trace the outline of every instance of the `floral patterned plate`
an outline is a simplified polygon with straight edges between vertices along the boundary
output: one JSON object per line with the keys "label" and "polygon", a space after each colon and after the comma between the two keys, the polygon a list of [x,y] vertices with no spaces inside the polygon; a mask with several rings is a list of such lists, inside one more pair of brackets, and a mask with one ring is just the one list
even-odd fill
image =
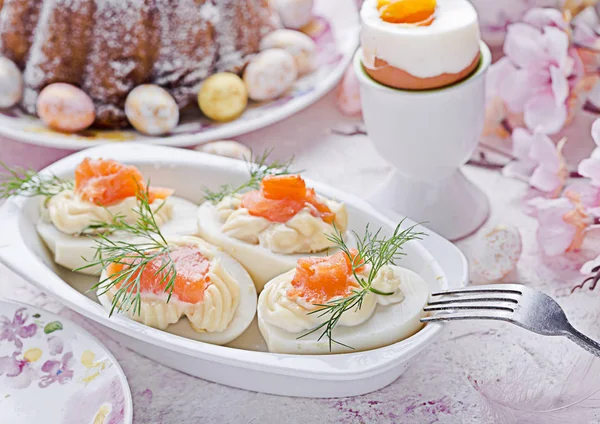
{"label": "floral patterned plate", "polygon": [[24,113],[20,108],[0,109],[0,135],[16,140],[34,144],[65,149],[79,150],[100,144],[123,141],[138,141],[151,144],[158,144],[181,147],[196,145],[208,141],[233,137],[267,126],[282,120],[309,106],[331,90],[342,77],[358,45],[359,21],[356,0],[315,0],[315,19],[304,31],[315,40],[317,47],[317,70],[299,79],[291,90],[282,97],[274,101],[258,103],[252,102],[242,116],[233,122],[218,124],[210,121],[202,115],[197,107],[190,107],[182,112],[179,125],[170,134],[163,137],[149,137],[135,131],[88,130],[77,134],[63,134],[49,130],[40,120]]}
{"label": "floral patterned plate", "polygon": [[131,395],[125,375],[113,356],[93,337],[77,325],[62,317],[37,308],[11,301],[0,300],[0,417],[2,422],[14,424],[48,423],[59,424],[127,424],[132,422],[133,411]]}

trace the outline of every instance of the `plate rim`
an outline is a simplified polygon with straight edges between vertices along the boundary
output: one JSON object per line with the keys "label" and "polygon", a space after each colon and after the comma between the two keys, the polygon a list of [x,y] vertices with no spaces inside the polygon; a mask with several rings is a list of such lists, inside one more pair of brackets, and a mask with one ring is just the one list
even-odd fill
{"label": "plate rim", "polygon": [[[416,334],[407,339],[385,347],[366,351],[331,355],[294,355],[242,350],[224,346],[218,346],[199,342],[154,329],[139,331],[142,325],[124,317],[108,317],[105,309],[67,284],[43,263],[36,255],[29,251],[20,235],[19,227],[22,219],[28,219],[20,212],[27,198],[21,196],[10,199],[0,207],[0,232],[7,232],[9,243],[0,246],[0,261],[16,273],[59,300],[64,305],[104,326],[121,334],[158,347],[190,356],[233,366],[237,366],[284,375],[323,380],[342,380],[362,378],[381,373],[383,369],[392,367],[399,361],[407,361],[439,337],[444,325],[440,323],[429,324]],[[146,145],[137,143],[123,143],[118,145],[103,145],[75,153],[60,160],[46,168],[43,172],[51,173],[53,169],[71,169],[86,156],[107,154],[119,160],[143,162],[168,157],[178,163],[205,167],[210,160],[210,166],[232,168],[241,172],[246,170],[245,162],[197,152],[180,155],[181,150],[171,147]],[[331,196],[340,198],[390,226],[396,226],[391,219],[378,211],[363,199],[321,183],[306,179],[319,190]],[[468,268],[464,255],[454,245],[427,229],[435,242],[444,244],[463,259],[462,268],[462,279],[451,284],[436,258],[419,242],[424,255],[438,266],[449,284],[460,286],[468,284]],[[357,363],[366,358],[368,363],[360,366],[341,366],[340,362]],[[50,288],[58,282],[60,290]],[[165,333],[170,343],[164,345]]]}
{"label": "plate rim", "polygon": [[[116,368],[118,376],[124,391],[125,399],[125,423],[129,424],[133,424],[133,400],[130,386],[126,374],[112,352],[95,336],[85,329],[80,325],[69,318],[63,316],[40,307],[4,297],[0,297],[0,305],[5,304],[13,305],[28,309],[30,311],[41,312],[63,322],[67,323],[73,328],[75,333],[81,333],[101,347],[103,351],[108,357]],[[61,307],[65,307],[61,302]]]}
{"label": "plate rim", "polygon": [[[236,137],[245,134],[261,129],[282,121],[298,113],[312,105],[329,93],[342,78],[353,58],[359,44],[359,32],[360,22],[358,10],[354,7],[349,7],[356,27],[356,31],[350,31],[344,28],[345,44],[349,47],[341,52],[342,56],[340,60],[319,84],[312,90],[298,97],[291,100],[280,107],[271,109],[260,117],[249,119],[245,121],[233,121],[224,125],[202,132],[194,134],[185,134],[162,137],[143,136],[131,142],[174,147],[191,147],[216,140]],[[40,133],[14,129],[4,125],[0,125],[0,135],[15,141],[32,145],[77,151],[101,145],[112,145],[124,143],[106,138],[97,138],[90,140],[62,135],[58,132]],[[0,120],[22,119],[4,116]],[[354,6],[353,2],[347,0],[350,6]],[[340,45],[339,39],[335,44]]]}

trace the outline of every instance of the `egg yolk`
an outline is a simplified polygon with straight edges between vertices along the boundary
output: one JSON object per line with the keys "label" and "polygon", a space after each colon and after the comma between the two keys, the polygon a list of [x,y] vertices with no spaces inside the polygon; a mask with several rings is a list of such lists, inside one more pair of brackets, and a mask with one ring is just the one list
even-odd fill
{"label": "egg yolk", "polygon": [[397,23],[421,25],[430,25],[436,8],[436,0],[378,0],[377,8],[379,9],[381,19],[390,23]]}
{"label": "egg yolk", "polygon": [[335,220],[335,215],[326,205],[320,202],[315,193],[314,189],[306,187],[305,181],[298,175],[282,175],[278,176],[268,176],[263,179],[260,189],[246,193],[242,199],[242,207],[247,208],[249,215],[262,217],[272,222],[285,223],[303,209],[308,206],[310,211],[313,216],[320,217],[324,222],[331,223]]}

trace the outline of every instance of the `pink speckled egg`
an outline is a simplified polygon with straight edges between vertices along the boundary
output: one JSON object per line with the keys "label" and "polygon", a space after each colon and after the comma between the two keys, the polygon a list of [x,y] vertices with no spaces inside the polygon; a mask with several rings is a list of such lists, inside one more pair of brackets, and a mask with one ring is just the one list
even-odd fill
{"label": "pink speckled egg", "polygon": [[499,225],[489,230],[484,230],[482,234],[477,236],[478,238],[474,245],[470,255],[471,273],[471,279],[476,283],[491,283],[500,281],[513,271],[516,267],[522,251],[522,242],[519,230],[515,226]]}
{"label": "pink speckled egg", "polygon": [[80,89],[72,85],[64,83],[55,83],[49,85],[42,90],[37,100],[37,114],[46,125],[54,130],[69,133],[74,133],[88,128],[95,121],[95,107],[90,97]]}
{"label": "pink speckled egg", "polygon": [[4,57],[0,57],[0,108],[8,108],[14,106],[21,100],[23,89],[23,79],[20,71],[14,62]]}
{"label": "pink speckled egg", "polygon": [[336,92],[336,103],[340,111],[344,114],[350,116],[359,115],[362,111],[362,107],[360,95],[360,86],[352,65],[346,71],[342,80],[338,86]]}
{"label": "pink speckled egg", "polygon": [[298,74],[294,58],[290,53],[282,49],[267,49],[254,56],[244,71],[243,79],[247,86],[249,98],[255,101],[262,101],[275,99],[291,88],[297,78]]}

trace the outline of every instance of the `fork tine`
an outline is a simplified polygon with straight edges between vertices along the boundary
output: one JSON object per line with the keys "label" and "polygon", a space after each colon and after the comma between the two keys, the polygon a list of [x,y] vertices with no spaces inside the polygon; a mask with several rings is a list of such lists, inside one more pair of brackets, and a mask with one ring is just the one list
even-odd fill
{"label": "fork tine", "polygon": [[440,305],[452,303],[459,303],[482,302],[491,302],[489,301],[498,302],[507,302],[517,304],[518,300],[513,298],[507,297],[489,297],[485,296],[475,295],[476,296],[466,297],[468,296],[454,297],[448,296],[448,299],[442,299],[430,301],[429,300],[428,305]]}
{"label": "fork tine", "polygon": [[457,305],[447,304],[449,305],[431,306],[427,306],[422,309],[425,311],[434,311],[457,310],[492,310],[503,311],[513,313],[514,309],[509,307],[494,305],[485,306],[483,305]]}
{"label": "fork tine", "polygon": [[439,292],[432,293],[432,296],[451,295],[469,294],[478,293],[484,293],[488,294],[493,293],[498,293],[511,294],[522,295],[523,291],[520,285],[512,284],[496,284],[492,285],[478,286],[467,287]]}
{"label": "fork tine", "polygon": [[502,311],[486,310],[485,313],[474,312],[472,313],[463,312],[459,313],[439,313],[434,316],[429,316],[421,318],[420,321],[425,323],[430,322],[450,321],[457,320],[498,320],[510,322],[515,322],[511,317],[510,312]]}

